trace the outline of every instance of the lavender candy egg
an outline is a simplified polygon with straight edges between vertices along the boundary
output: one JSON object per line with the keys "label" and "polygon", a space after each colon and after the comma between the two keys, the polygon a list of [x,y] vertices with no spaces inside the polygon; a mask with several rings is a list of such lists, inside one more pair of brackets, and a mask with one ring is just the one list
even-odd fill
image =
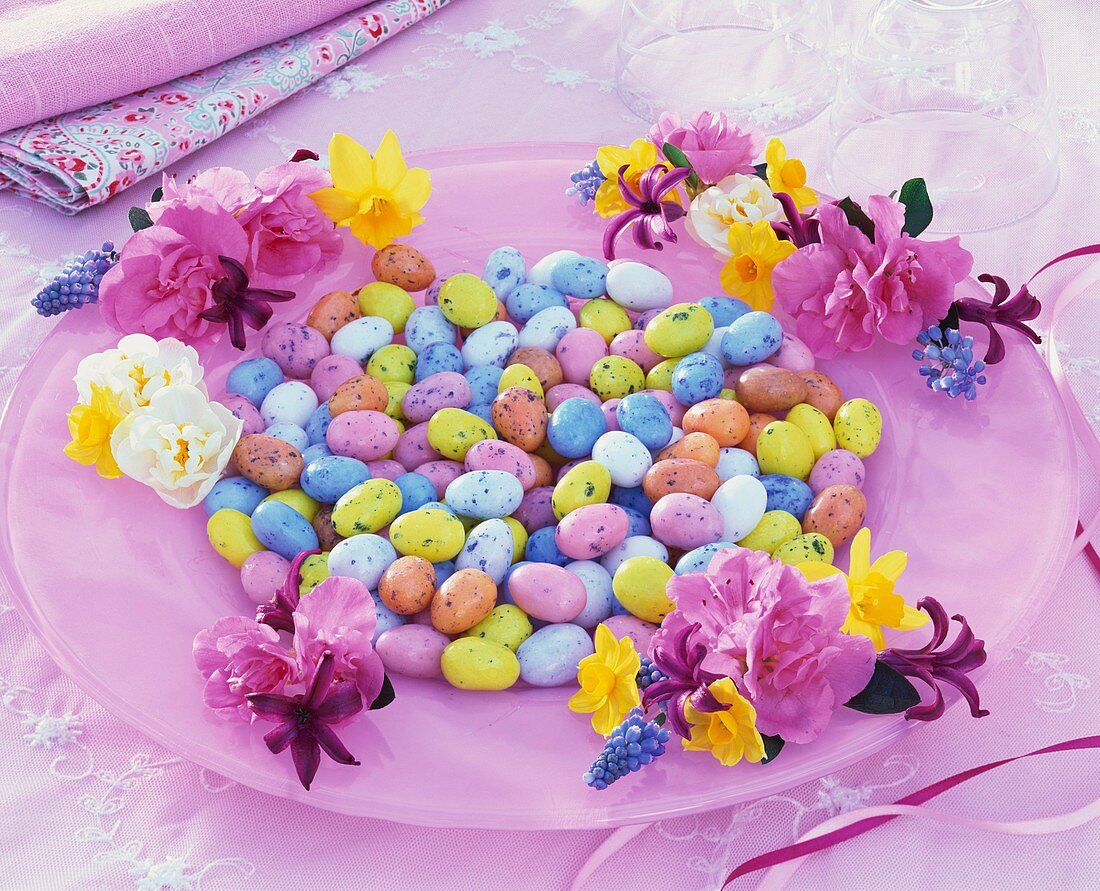
{"label": "lavender candy egg", "polygon": [[349,356],[339,355],[330,355],[318,361],[310,376],[310,385],[317,395],[319,399],[326,402],[344,382],[363,375],[363,368],[357,361]]}
{"label": "lavender candy egg", "polygon": [[405,467],[406,471],[414,471],[422,464],[433,461],[437,461],[442,458],[429,443],[427,438],[428,426],[426,422],[408,428],[400,436],[397,445],[394,450],[394,458]]}
{"label": "lavender candy egg", "polygon": [[357,459],[363,462],[376,461],[391,452],[397,444],[400,434],[396,423],[384,413],[375,411],[349,411],[338,415],[328,427],[326,438],[327,444],[334,454]]}
{"label": "lavender candy egg", "polygon": [[578,663],[584,658],[594,653],[594,644],[587,631],[579,625],[565,623],[549,625],[536,631],[518,647],[517,656],[520,666],[520,678],[529,684],[538,687],[554,687],[575,681]]}
{"label": "lavender candy egg", "polygon": [[330,345],[332,354],[349,356],[362,365],[377,351],[393,342],[394,332],[392,324],[387,320],[380,317],[369,316],[357,319],[342,327],[334,333]]}
{"label": "lavender candy egg", "polygon": [[244,396],[239,394],[232,394],[220,399],[221,404],[243,423],[242,436],[262,433],[266,426],[263,420],[259,409]]}
{"label": "lavender candy egg", "polygon": [[514,247],[505,246],[495,249],[487,258],[482,278],[493,290],[497,298],[502,300],[526,281],[526,265],[523,255]]}
{"label": "lavender candy egg", "polygon": [[537,477],[537,471],[529,455],[518,447],[510,443],[498,440],[483,440],[474,444],[466,454],[464,464],[466,471],[493,470],[504,471],[516,477],[520,482],[525,492],[534,487]]}
{"label": "lavender candy egg", "polygon": [[511,530],[503,519],[493,518],[480,523],[471,530],[462,549],[454,561],[456,570],[469,569],[476,569],[488,575],[497,586],[502,584],[512,563],[513,551],[513,538]]}
{"label": "lavender candy egg", "polygon": [[287,381],[273,388],[263,400],[260,411],[261,417],[266,427],[276,423],[289,423],[304,428],[319,403],[317,396],[308,385],[300,381]]}
{"label": "lavender candy egg", "polygon": [[722,516],[714,505],[698,496],[686,493],[672,493],[662,497],[653,507],[650,518],[654,536],[665,545],[682,550],[690,550],[722,539],[724,525]]}
{"label": "lavender candy egg", "polygon": [[580,614],[587,602],[587,591],[582,581],[561,566],[538,562],[531,562],[515,567],[509,575],[507,584],[508,594],[512,601],[532,618],[550,622],[570,622]]}
{"label": "lavender candy egg", "polygon": [[386,670],[391,673],[408,677],[430,679],[441,676],[441,660],[443,649],[451,642],[450,638],[428,625],[407,624],[390,628],[377,637],[375,648]]}
{"label": "lavender candy egg", "polygon": [[376,590],[386,568],[397,559],[397,552],[386,538],[373,534],[360,534],[339,542],[333,548],[328,557],[328,567],[330,575],[357,579],[372,590]]}
{"label": "lavender candy egg", "polygon": [[249,555],[242,564],[240,570],[241,584],[252,603],[260,604],[269,601],[284,583],[290,568],[290,561],[273,551],[262,550]]}
{"label": "lavender candy egg", "polygon": [[437,412],[444,408],[453,408],[464,409],[469,406],[472,394],[469,383],[463,375],[452,371],[446,371],[431,375],[410,388],[402,398],[402,413],[409,422],[415,424],[426,422]]}
{"label": "lavender candy egg", "polygon": [[522,485],[518,479],[504,471],[485,470],[463,473],[447,485],[444,499],[458,514],[481,520],[506,517],[512,514],[521,504],[524,493]]}
{"label": "lavender candy egg", "polygon": [[628,537],[617,546],[604,555],[600,561],[601,566],[613,577],[620,565],[628,559],[641,556],[653,557],[667,563],[669,559],[669,551],[663,544],[652,537],[647,535],[633,535]]}
{"label": "lavender candy egg", "polygon": [[266,428],[263,432],[266,435],[279,439],[292,445],[301,452],[311,444],[308,433],[297,425],[289,423],[275,423]]}
{"label": "lavender candy egg", "polygon": [[261,348],[263,355],[276,363],[286,376],[297,379],[308,379],[319,361],[330,354],[330,344],[321,332],[306,325],[285,322],[269,326],[264,333]]}
{"label": "lavender candy egg", "polygon": [[815,369],[815,358],[809,347],[803,341],[789,333],[785,332],[779,350],[766,360],[770,364],[795,372],[810,371]]}
{"label": "lavender candy egg", "polygon": [[543,486],[532,489],[525,494],[520,505],[514,513],[515,519],[520,522],[529,535],[541,528],[554,526],[557,522],[552,506],[553,486]]}
{"label": "lavender candy egg", "polygon": [[715,468],[717,474],[723,482],[736,476],[745,475],[759,477],[760,473],[759,466],[756,458],[751,452],[735,447],[724,447],[719,450],[718,463]]}
{"label": "lavender candy egg", "polygon": [[575,560],[591,560],[604,555],[624,541],[629,530],[629,520],[621,507],[609,504],[590,504],[571,512],[562,519],[556,528],[555,541],[562,553]]}
{"label": "lavender candy egg", "polygon": [[553,353],[560,342],[570,331],[577,329],[577,321],[572,312],[565,306],[551,306],[536,313],[524,326],[518,337],[518,347],[536,347]]}
{"label": "lavender candy egg", "polygon": [[584,585],[587,593],[586,605],[574,619],[573,623],[589,630],[593,629],[611,615],[614,598],[611,574],[598,562],[587,560],[570,562],[564,568],[580,579]]}
{"label": "lavender candy egg", "polygon": [[484,365],[493,365],[503,367],[508,358],[518,345],[518,333],[515,326],[506,321],[493,321],[477,329],[467,337],[461,349],[461,354],[467,366]]}
{"label": "lavender candy egg", "polygon": [[823,454],[815,463],[808,479],[809,486],[814,495],[833,485],[850,485],[861,489],[866,476],[865,464],[857,455],[844,449],[834,449]]}
{"label": "lavender candy egg", "polygon": [[284,381],[284,373],[278,364],[270,358],[257,357],[239,362],[230,370],[226,380],[225,389],[227,394],[237,394],[243,397],[253,405],[258,407],[269,392],[276,386]]}
{"label": "lavender candy egg", "polygon": [[640,619],[630,614],[616,614],[607,619],[604,623],[616,638],[628,637],[633,641],[635,648],[640,654],[648,655],[652,639],[657,630],[658,626]]}

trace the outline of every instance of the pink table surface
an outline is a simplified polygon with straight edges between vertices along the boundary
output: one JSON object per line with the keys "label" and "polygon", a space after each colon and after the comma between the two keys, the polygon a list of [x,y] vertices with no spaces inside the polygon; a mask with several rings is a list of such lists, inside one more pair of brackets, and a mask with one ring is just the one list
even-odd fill
{"label": "pink table surface", "polygon": [[[181,760],[111,716],[62,676],[11,609],[9,592],[0,595],[0,888],[270,889],[313,888],[567,888],[609,832],[500,833],[424,829],[335,815],[253,792]],[[343,129],[370,144],[392,125],[408,148],[533,139],[624,141],[641,129],[612,93],[617,0],[462,0],[416,29],[180,164],[179,174],[222,162],[256,171],[306,144],[322,148],[333,129]],[[1097,577],[1084,557],[1068,567],[1048,608],[1025,641],[987,676],[981,695],[994,714],[976,723],[962,709],[856,766],[754,804],[651,825],[605,862],[582,887],[718,888],[728,870],[753,854],[783,845],[828,817],[869,804],[883,804],[965,767],[1099,729],[1100,705],[1090,683],[1096,668]],[[809,861],[789,887],[871,889],[886,887],[1077,888],[1093,884],[1100,867],[1100,835],[1093,824],[1057,835],[1021,838],[942,828],[905,817]],[[1092,200],[1100,158],[1100,96],[1086,59],[1100,32],[1087,3],[1035,4],[1057,89],[1064,143],[1062,188],[1052,203],[1024,224],[967,239],[981,267],[1018,281],[1069,244],[1100,241]],[[29,308],[40,274],[104,238],[124,234],[127,196],[72,219],[0,194],[0,401],[6,401],[23,364],[50,327]],[[1014,765],[940,798],[933,806],[977,818],[1020,819],[1066,812],[1100,796],[1100,780],[1086,753]],[[1059,352],[1089,421],[1100,428],[1100,315],[1094,297],[1076,304],[1059,328]],[[786,137],[812,170],[821,168],[823,118]],[[1089,516],[1100,504],[1095,468],[1083,467],[1082,510]],[[862,0],[837,10],[841,41],[868,7]],[[1042,278],[1037,293],[1052,293],[1069,271]]]}

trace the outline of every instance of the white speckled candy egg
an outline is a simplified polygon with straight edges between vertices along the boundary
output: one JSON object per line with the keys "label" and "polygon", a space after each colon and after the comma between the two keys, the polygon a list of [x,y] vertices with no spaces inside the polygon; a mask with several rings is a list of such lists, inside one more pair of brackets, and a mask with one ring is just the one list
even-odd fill
{"label": "white speckled candy egg", "polygon": [[464,473],[451,482],[446,489],[444,502],[459,514],[481,520],[506,517],[512,514],[520,505],[524,493],[521,482],[509,473],[502,471],[487,470]]}
{"label": "white speckled candy egg", "polygon": [[601,558],[600,563],[609,574],[613,575],[622,563],[628,559],[641,556],[652,557],[667,562],[669,558],[669,553],[666,546],[652,537],[643,535],[629,536],[624,541]]}
{"label": "white speckled candy egg", "polygon": [[636,261],[625,261],[611,265],[606,278],[606,290],[611,299],[626,309],[641,312],[669,307],[673,297],[673,288],[669,278],[655,268]]}
{"label": "white speckled candy egg", "polygon": [[575,680],[579,661],[595,652],[593,642],[585,629],[576,624],[564,623],[549,625],[537,631],[520,645],[517,654],[520,665],[520,676],[526,683],[540,687],[555,687]]}
{"label": "white speckled candy egg", "polygon": [[576,251],[568,250],[560,250],[548,254],[533,265],[527,274],[527,282],[539,285],[552,286],[552,273],[554,268],[560,260],[580,256]]}
{"label": "white speckled candy egg", "polygon": [[331,339],[331,350],[333,355],[346,355],[363,364],[380,348],[392,343],[394,335],[393,325],[387,320],[373,315],[355,320],[337,330]]}
{"label": "white speckled candy egg", "polygon": [[653,461],[651,453],[641,441],[632,434],[620,431],[609,431],[598,438],[592,449],[591,458],[609,469],[613,485],[628,487],[640,486],[643,478],[652,465]]}
{"label": "white speckled candy egg", "polygon": [[737,550],[737,545],[724,541],[720,541],[703,545],[685,553],[675,565],[675,574],[680,575],[704,572],[708,567],[713,556],[720,550]]}
{"label": "white speckled candy egg", "polygon": [[758,524],[766,511],[767,499],[767,492],[763,484],[755,476],[739,475],[728,480],[721,485],[711,498],[711,502],[717,509],[723,520],[723,540],[736,542],[748,535]]}
{"label": "white speckled candy egg", "polygon": [[573,623],[590,630],[611,615],[614,602],[611,574],[600,563],[588,560],[570,562],[564,568],[583,581],[587,594],[587,603]]}
{"label": "white speckled candy egg", "polygon": [[536,347],[552,353],[565,335],[577,327],[577,321],[573,314],[566,306],[551,306],[535,314],[526,324],[519,334],[518,343],[520,347]]}
{"label": "white speckled candy egg", "polygon": [[361,534],[343,540],[334,546],[328,557],[329,575],[354,578],[360,581],[372,590],[376,590],[383,574],[388,567],[397,557],[397,553],[391,544],[386,539],[374,534]]}
{"label": "white speckled candy egg", "polygon": [[746,475],[758,477],[760,473],[758,462],[755,456],[746,450],[734,447],[724,447],[719,450],[719,459],[715,469],[722,482],[737,476]]}
{"label": "white speckled candy egg", "polygon": [[463,359],[468,367],[479,365],[493,365],[502,367],[509,356],[518,344],[518,332],[513,324],[503,321],[495,321],[487,324],[471,333],[462,346],[461,353]]}
{"label": "white speckled candy egg", "polygon": [[317,409],[319,402],[315,393],[308,385],[300,381],[287,381],[276,386],[264,397],[260,411],[261,417],[266,427],[279,423],[288,423],[304,428],[313,412]]}
{"label": "white speckled candy egg", "polygon": [[469,569],[477,569],[487,574],[498,586],[502,584],[512,562],[513,552],[513,537],[511,529],[503,519],[493,518],[476,525],[469,533],[462,550],[455,559],[456,570]]}

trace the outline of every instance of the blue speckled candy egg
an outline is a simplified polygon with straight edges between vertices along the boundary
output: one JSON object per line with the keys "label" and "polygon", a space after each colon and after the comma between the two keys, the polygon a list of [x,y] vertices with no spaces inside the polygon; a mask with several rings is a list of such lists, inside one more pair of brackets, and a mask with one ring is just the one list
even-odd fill
{"label": "blue speckled candy egg", "polygon": [[495,365],[477,365],[468,368],[464,374],[470,386],[472,405],[484,405],[491,404],[498,394],[499,382],[503,374],[503,368]]}
{"label": "blue speckled candy egg", "polygon": [[649,393],[628,394],[617,405],[615,411],[620,430],[632,434],[651,450],[661,449],[668,445],[673,435],[673,425],[667,409],[658,398]]}
{"label": "blue speckled candy egg", "polygon": [[301,452],[310,445],[309,436],[303,428],[291,423],[278,422],[269,426],[264,430],[264,434],[279,439],[292,445]]}
{"label": "blue speckled candy egg", "polygon": [[553,271],[557,264],[565,258],[575,258],[580,256],[576,251],[564,249],[550,253],[536,262],[530,269],[527,276],[527,281],[538,284],[550,285]]}
{"label": "blue speckled candy egg", "polygon": [[484,470],[465,473],[456,478],[447,486],[444,500],[460,515],[482,520],[505,517],[513,513],[519,506],[524,494],[522,485],[518,479],[507,472],[495,470]]}
{"label": "blue speckled candy egg", "polygon": [[751,306],[743,300],[727,296],[709,296],[699,300],[700,305],[707,309],[714,319],[715,328],[725,328],[744,315],[752,311]]}
{"label": "blue speckled candy egg", "polygon": [[547,431],[547,438],[554,450],[560,455],[568,459],[578,458],[590,454],[595,443],[606,431],[606,420],[600,406],[591,400],[577,397],[564,400],[550,415]]}
{"label": "blue speckled candy egg", "polygon": [[371,472],[365,463],[353,458],[338,456],[321,457],[307,463],[301,477],[301,487],[309,496],[322,503],[334,504],[347,492],[371,478]]}
{"label": "blue speckled candy egg", "polygon": [[370,592],[375,604],[376,620],[376,627],[372,639],[373,645],[383,633],[406,623],[407,618],[391,611],[383,602],[375,590]]}
{"label": "blue speckled candy egg", "polygon": [[547,526],[537,530],[530,535],[525,550],[526,561],[533,563],[549,563],[559,566],[564,566],[572,560],[562,553],[557,546],[555,538],[556,526]]}
{"label": "blue speckled candy egg", "polygon": [[567,307],[568,303],[565,296],[551,286],[524,283],[517,287],[508,294],[505,303],[506,308],[510,317],[520,323],[526,323],[538,313],[550,307]]}
{"label": "blue speckled candy egg", "polygon": [[518,345],[524,347],[537,347],[550,352],[554,352],[558,344],[567,333],[577,328],[576,318],[566,306],[551,306],[536,313],[524,326],[519,335]]}
{"label": "blue speckled candy egg", "polygon": [[345,539],[334,546],[328,558],[329,575],[355,578],[372,590],[376,590],[379,582],[385,570],[397,557],[397,553],[389,541],[375,534],[361,534]]}
{"label": "blue speckled candy egg", "polygon": [[333,419],[327,400],[321,403],[311,415],[305,427],[305,432],[308,439],[307,446],[325,442],[328,428]]}
{"label": "blue speckled candy egg", "polygon": [[437,305],[419,307],[414,310],[406,323],[405,332],[406,344],[419,355],[432,343],[445,343],[454,344],[458,330],[443,314]]}
{"label": "blue speckled candy egg", "polygon": [[584,257],[565,257],[554,266],[551,275],[551,283],[557,291],[582,299],[596,298],[605,294],[608,265],[594,258]]}
{"label": "blue speckled candy egg", "polygon": [[230,371],[226,380],[225,389],[227,394],[240,394],[255,406],[259,407],[269,392],[276,386],[284,381],[284,374],[276,362],[266,357],[257,357],[237,363]]}
{"label": "blue speckled candy egg", "polygon": [[573,623],[587,629],[592,629],[611,615],[614,598],[612,586],[612,576],[600,563],[590,560],[582,560],[569,563],[565,568],[583,582],[587,595],[586,604],[579,615],[573,619]]}
{"label": "blue speckled candy egg", "polygon": [[715,554],[721,550],[736,550],[738,546],[730,542],[720,541],[706,544],[685,553],[675,565],[675,574],[680,575],[704,572]]}
{"label": "blue speckled candy egg", "polygon": [[456,571],[456,567],[453,561],[449,560],[445,560],[432,564],[435,570],[436,578],[436,588],[440,586]]}
{"label": "blue speckled candy egg", "polygon": [[780,323],[771,314],[761,311],[753,311],[741,316],[729,325],[721,343],[721,349],[726,361],[735,366],[747,366],[764,360],[778,351],[782,343],[783,333]]}
{"label": "blue speckled candy egg", "polygon": [[642,514],[648,517],[652,507],[652,503],[646,495],[642,486],[630,487],[612,485],[608,502]]}
{"label": "blue speckled candy egg", "polygon": [[498,299],[503,299],[516,288],[526,282],[526,264],[523,256],[515,247],[503,246],[493,251],[487,259],[482,278],[493,290]]}
{"label": "blue speckled candy egg", "polygon": [[672,373],[672,394],[681,405],[692,406],[699,402],[717,397],[724,387],[724,369],[721,362],[715,357],[704,352],[697,352],[681,358]]}
{"label": "blue speckled candy egg", "polygon": [[652,537],[647,535],[638,535],[629,537],[600,558],[600,564],[613,576],[623,562],[634,557],[651,557],[667,563],[669,559],[669,551],[663,544]]}
{"label": "blue speckled candy egg", "polygon": [[767,493],[766,511],[778,510],[787,512],[801,521],[813,499],[813,492],[807,483],[794,477],[782,474],[766,474],[759,477]]}
{"label": "blue speckled candy egg", "polygon": [[414,382],[419,382],[434,374],[447,371],[461,373],[465,370],[465,364],[460,351],[453,343],[438,342],[430,344],[418,355],[415,373]]}
{"label": "blue speckled candy egg", "polygon": [[628,507],[623,507],[624,512],[626,513],[629,525],[628,530],[628,536],[643,535],[650,536],[652,529],[648,515]]}
{"label": "blue speckled candy egg", "polygon": [[509,356],[518,344],[518,331],[511,323],[503,321],[494,321],[485,325],[471,333],[466,339],[461,349],[461,354],[467,366],[484,365],[495,365],[503,367]]}
{"label": "blue speckled candy egg", "polygon": [[575,680],[579,661],[594,652],[594,644],[587,631],[577,624],[560,623],[549,625],[536,631],[519,646],[517,656],[520,666],[520,676],[526,683],[539,687],[555,687]]}
{"label": "blue speckled candy egg", "polygon": [[467,569],[476,569],[488,574],[497,585],[502,584],[512,563],[513,549],[513,538],[511,530],[503,519],[493,518],[476,525],[469,533],[462,550],[455,559],[454,563],[456,570]]}
{"label": "blue speckled candy egg", "polygon": [[387,320],[380,317],[369,316],[357,319],[338,329],[333,335],[331,342],[332,353],[336,355],[346,355],[363,364],[378,350],[393,342],[394,332],[392,324]]}
{"label": "blue speckled candy egg", "polygon": [[334,453],[328,447],[327,442],[321,442],[310,446],[302,452],[304,462],[305,466],[320,458],[330,456]]}
{"label": "blue speckled candy egg", "polygon": [[224,478],[215,483],[203,501],[204,509],[209,517],[221,509],[231,509],[249,516],[269,493],[267,489],[240,476]]}
{"label": "blue speckled candy egg", "polygon": [[436,497],[434,486],[428,478],[416,472],[409,472],[397,477],[394,481],[401,493],[401,506],[399,515],[418,509],[434,501]]}
{"label": "blue speckled candy egg", "polygon": [[269,550],[274,551],[290,561],[301,551],[319,548],[317,534],[310,522],[300,513],[282,501],[266,501],[255,509],[251,517],[252,530],[258,540]]}

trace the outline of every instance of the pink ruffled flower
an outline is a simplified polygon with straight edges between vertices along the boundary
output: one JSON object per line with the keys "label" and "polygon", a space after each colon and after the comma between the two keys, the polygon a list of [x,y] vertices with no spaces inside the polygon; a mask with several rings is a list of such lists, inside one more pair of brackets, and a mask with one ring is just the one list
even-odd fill
{"label": "pink ruffled flower", "polygon": [[136,232],[123,246],[118,263],[103,276],[99,292],[99,306],[104,319],[122,333],[143,333],[158,338],[175,337],[187,343],[203,340],[220,328],[201,318],[200,314],[211,306],[213,285],[228,275],[218,258],[225,255],[243,264],[248,254],[248,239],[240,223],[211,197],[191,197],[186,204],[173,204],[160,212],[155,225]]}
{"label": "pink ruffled flower", "polygon": [[180,181],[173,175],[164,174],[162,182],[162,196],[159,201],[147,203],[146,209],[155,223],[164,211],[171,207],[188,206],[196,199],[205,198],[212,199],[231,214],[235,214],[242,208],[258,198],[260,194],[244,172],[228,167],[211,167],[186,180]]}
{"label": "pink ruffled flower", "polygon": [[[829,578],[810,583],[798,570],[747,548],[716,553],[706,572],[671,578],[667,591],[686,623],[696,623],[708,650],[698,666],[704,678],[730,677],[757,711],[757,728],[764,735],[777,735],[792,743],[809,743],[826,728],[833,712],[866,686],[874,670],[875,651],[870,639],[841,632],[851,601],[843,579]],[[663,628],[654,636],[653,651],[661,645]]]}
{"label": "pink ruffled flower", "polygon": [[919,332],[946,316],[955,295],[956,286],[970,274],[974,259],[956,237],[942,241],[924,241],[903,233],[904,207],[887,196],[872,196],[865,211],[874,223],[874,242],[848,222],[844,210],[832,203],[819,208],[821,243],[804,246],[774,268],[773,285],[778,302],[796,321],[796,333],[819,358],[830,358],[843,351],[861,351],[871,346],[877,336],[898,344],[911,343]]}
{"label": "pink ruffled flower", "polygon": [[763,136],[756,130],[743,131],[729,121],[724,114],[705,111],[685,124],[678,113],[663,113],[649,133],[649,138],[661,150],[666,142],[680,149],[691,164],[694,171],[705,184],[712,186],[733,173],[753,174],[754,162],[763,147]]}
{"label": "pink ruffled flower", "polygon": [[230,616],[218,620],[209,628],[199,632],[194,639],[193,656],[196,666],[205,679],[204,704],[226,718],[238,717],[247,721],[252,719],[245,697],[252,693],[283,692],[288,683],[294,684],[301,676],[299,660],[283,645],[276,630],[243,616]]}

